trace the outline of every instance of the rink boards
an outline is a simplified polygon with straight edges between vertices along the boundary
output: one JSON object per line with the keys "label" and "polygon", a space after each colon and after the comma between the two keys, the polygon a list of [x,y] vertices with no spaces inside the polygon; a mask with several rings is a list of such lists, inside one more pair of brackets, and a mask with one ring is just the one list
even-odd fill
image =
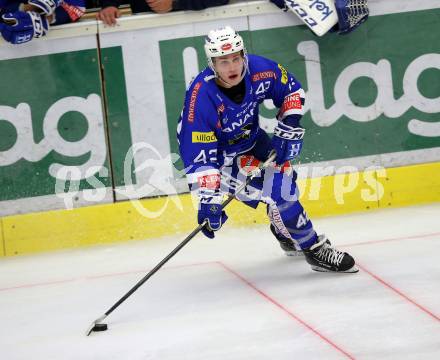
{"label": "rink boards", "polygon": [[[115,204],[98,205],[71,210],[60,210],[5,217],[0,222],[2,246],[2,255],[6,256],[120,241],[153,238],[176,234],[176,241],[181,240],[196,227],[196,213],[193,201],[189,195],[163,197],[131,202],[119,202]],[[382,170],[316,178],[299,181],[299,188],[303,190],[301,200],[311,218],[360,211],[368,211],[376,209],[440,201],[440,163],[434,163]],[[268,223],[265,206],[261,205],[254,210],[234,200],[227,208],[229,219],[226,226],[244,226],[259,223]]]}

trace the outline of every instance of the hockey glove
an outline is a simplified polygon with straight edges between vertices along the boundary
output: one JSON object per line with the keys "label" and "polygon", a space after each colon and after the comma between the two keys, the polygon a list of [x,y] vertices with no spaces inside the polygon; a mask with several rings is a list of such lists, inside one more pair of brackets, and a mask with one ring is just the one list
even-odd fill
{"label": "hockey glove", "polygon": [[55,10],[60,4],[62,0],[28,0],[28,4],[32,5],[38,8],[39,9],[39,13],[48,16],[53,14]]}
{"label": "hockey glove", "polygon": [[272,139],[272,145],[276,153],[276,157],[275,161],[277,165],[283,164],[287,161],[292,160],[297,157],[300,153],[302,146],[305,129],[301,127],[292,127],[285,124],[279,121],[274,130],[274,135]]}
{"label": "hockey glove", "polygon": [[32,40],[32,38],[38,38],[47,34],[49,26],[48,22],[45,16],[31,11],[27,12],[19,11],[11,13],[7,13],[2,16],[3,23],[0,23],[0,32],[5,40],[13,44],[20,44],[28,42]]}
{"label": "hockey glove", "polygon": [[214,232],[220,229],[223,224],[225,223],[228,218],[227,214],[222,209],[222,203],[223,197],[219,191],[220,190],[212,191],[205,190],[200,195],[199,193],[200,199],[198,214],[198,223],[201,224],[206,220],[207,222],[206,226],[201,229],[204,235],[211,239],[215,237]]}

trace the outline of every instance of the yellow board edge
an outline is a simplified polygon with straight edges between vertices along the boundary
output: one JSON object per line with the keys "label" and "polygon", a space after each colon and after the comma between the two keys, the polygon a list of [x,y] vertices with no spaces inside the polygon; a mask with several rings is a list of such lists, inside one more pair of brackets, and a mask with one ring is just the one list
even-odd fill
{"label": "yellow board edge", "polygon": [[3,232],[3,220],[4,219],[0,218],[0,257],[6,256],[5,249],[5,242]]}
{"label": "yellow board edge", "polygon": [[[135,201],[127,201],[68,210],[59,210],[4,217],[0,221],[0,239],[2,243],[0,250],[0,256],[9,256],[41,252],[53,250],[139,239],[146,239],[175,234],[180,237],[196,228],[196,201],[188,194]],[[337,175],[297,181],[301,193],[300,200],[311,218],[391,207],[396,207],[440,201],[440,162],[386,169],[382,168],[355,173]],[[233,201],[227,208],[229,219],[226,227],[268,223],[265,206],[260,205],[256,211],[237,201]]]}

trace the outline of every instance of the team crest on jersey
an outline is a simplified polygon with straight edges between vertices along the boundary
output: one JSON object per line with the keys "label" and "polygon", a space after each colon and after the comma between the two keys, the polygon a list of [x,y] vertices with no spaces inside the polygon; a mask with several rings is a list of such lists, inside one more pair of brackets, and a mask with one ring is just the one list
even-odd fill
{"label": "team crest on jersey", "polygon": [[217,113],[220,114],[224,112],[225,111],[225,107],[223,103],[221,105],[217,107]]}

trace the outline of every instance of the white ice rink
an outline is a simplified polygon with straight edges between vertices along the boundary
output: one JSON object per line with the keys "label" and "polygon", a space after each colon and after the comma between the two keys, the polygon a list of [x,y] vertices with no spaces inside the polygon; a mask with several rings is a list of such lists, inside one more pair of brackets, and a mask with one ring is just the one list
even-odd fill
{"label": "white ice rink", "polygon": [[110,330],[86,337],[85,332],[92,321],[99,317],[178,244],[186,236],[58,252],[49,254],[0,259],[0,360],[58,359],[115,359],[131,360],[142,359],[276,360],[287,359],[440,359],[440,204],[436,204],[314,220],[315,228],[327,234],[334,244],[351,253],[357,260],[361,271],[357,274],[326,274],[313,272],[303,258],[285,257],[266,225],[238,230],[225,226],[213,240],[198,236],[106,319]]}

